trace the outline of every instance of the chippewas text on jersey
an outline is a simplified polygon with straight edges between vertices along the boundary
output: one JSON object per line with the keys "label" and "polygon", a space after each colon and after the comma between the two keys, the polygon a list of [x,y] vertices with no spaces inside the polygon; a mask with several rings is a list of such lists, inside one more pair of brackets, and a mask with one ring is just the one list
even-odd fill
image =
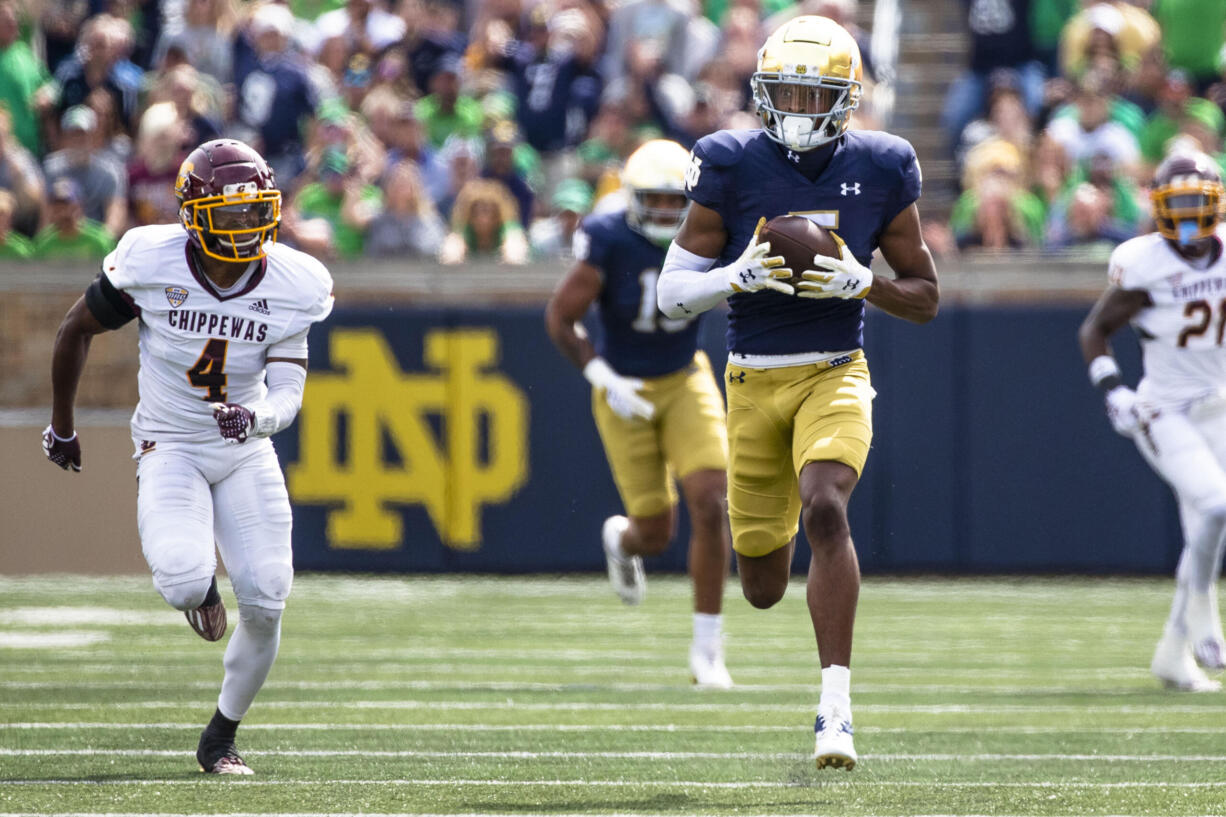
{"label": "chippewas text on jersey", "polygon": [[166,312],[167,321],[170,326],[179,330],[201,335],[253,342],[262,343],[268,338],[269,328],[267,324],[243,317],[223,315],[192,310],[179,310]]}

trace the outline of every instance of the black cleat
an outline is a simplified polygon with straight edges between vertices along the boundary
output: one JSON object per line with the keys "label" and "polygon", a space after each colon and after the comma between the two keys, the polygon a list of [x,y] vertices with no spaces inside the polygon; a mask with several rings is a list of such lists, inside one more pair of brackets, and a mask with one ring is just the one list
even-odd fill
{"label": "black cleat", "polygon": [[217,584],[215,576],[203,603],[198,607],[192,610],[185,611],[185,615],[193,630],[207,641],[214,642],[219,640],[224,636],[227,625],[227,618],[223,601],[217,589]]}
{"label": "black cleat", "polygon": [[233,740],[214,738],[207,729],[202,732],[196,755],[201,772],[212,774],[241,775],[250,775],[255,774],[238,753]]}

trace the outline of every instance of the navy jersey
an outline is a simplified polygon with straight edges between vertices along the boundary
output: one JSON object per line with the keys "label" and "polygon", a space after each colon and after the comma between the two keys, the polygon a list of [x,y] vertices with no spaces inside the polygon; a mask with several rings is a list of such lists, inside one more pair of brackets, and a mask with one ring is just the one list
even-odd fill
{"label": "navy jersey", "polygon": [[677,371],[690,364],[697,349],[698,320],[669,319],[657,310],[656,285],[666,250],[634,230],[626,223],[624,210],[585,217],[575,240],[576,258],[598,268],[603,274],[603,287],[598,301],[601,332],[596,341],[596,350],[618,374],[635,377],[657,377]]}
{"label": "navy jersey", "polygon": [[[758,220],[786,214],[804,215],[839,235],[862,265],[868,266],[882,232],[894,218],[920,196],[920,168],[912,146],[903,138],[876,131],[849,131],[836,141],[829,163],[814,182],[801,173],[782,147],[760,130],[723,130],[705,137],[694,146],[687,176],[687,193],[692,200],[721,214],[728,239],[717,265],[725,265],[735,260],[749,243]],[[777,355],[851,350],[863,346],[863,299],[804,299],[768,291],[731,295],[728,300],[731,309],[727,339],[730,351],[745,354]]]}

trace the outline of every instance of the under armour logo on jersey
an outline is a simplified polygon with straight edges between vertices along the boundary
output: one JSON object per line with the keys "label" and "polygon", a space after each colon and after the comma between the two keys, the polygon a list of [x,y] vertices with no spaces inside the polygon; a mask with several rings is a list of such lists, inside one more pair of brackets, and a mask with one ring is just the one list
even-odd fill
{"label": "under armour logo on jersey", "polygon": [[745,373],[746,372],[742,371],[736,374],[729,373],[729,382],[743,383],[745,379]]}
{"label": "under armour logo on jersey", "polygon": [[794,163],[799,163],[800,158],[798,154],[791,150],[787,150],[787,158]]}
{"label": "under armour logo on jersey", "polygon": [[166,297],[172,308],[177,308],[183,304],[189,295],[188,291],[179,287],[169,286],[164,289]]}
{"label": "under armour logo on jersey", "polygon": [[861,194],[860,183],[856,182],[850,185],[844,182],[845,183],[841,183],[841,196],[848,196],[849,191],[857,196]]}
{"label": "under armour logo on jersey", "polygon": [[270,315],[270,308],[269,310],[267,299],[261,299],[256,301],[249,306],[249,309],[264,315]]}

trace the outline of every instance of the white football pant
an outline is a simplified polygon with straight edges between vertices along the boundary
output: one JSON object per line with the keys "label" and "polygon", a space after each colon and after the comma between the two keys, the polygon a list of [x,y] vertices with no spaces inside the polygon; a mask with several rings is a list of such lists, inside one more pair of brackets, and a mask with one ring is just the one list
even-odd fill
{"label": "white football pant", "polygon": [[182,611],[201,605],[216,571],[216,550],[221,556],[239,605],[239,620],[225,652],[225,674],[218,706],[224,716],[236,720],[242,719],[270,670],[279,644],[281,614],[292,585],[291,511],[283,476],[270,439],[251,439],[240,445],[226,445],[219,436],[216,442],[159,443],[138,458],[138,524],[143,553],[151,569],[155,587],[170,605]]}
{"label": "white football pant", "polygon": [[[1189,413],[1161,412],[1136,434],[1137,447],[1152,467],[1173,489],[1178,501],[1185,543],[1176,572],[1177,590],[1169,623],[1179,632],[1198,639],[1221,631],[1214,596],[1226,541],[1226,405],[1214,403],[1193,408]],[[1190,603],[1195,614],[1186,617]],[[1213,621],[1200,621],[1210,615]]]}

